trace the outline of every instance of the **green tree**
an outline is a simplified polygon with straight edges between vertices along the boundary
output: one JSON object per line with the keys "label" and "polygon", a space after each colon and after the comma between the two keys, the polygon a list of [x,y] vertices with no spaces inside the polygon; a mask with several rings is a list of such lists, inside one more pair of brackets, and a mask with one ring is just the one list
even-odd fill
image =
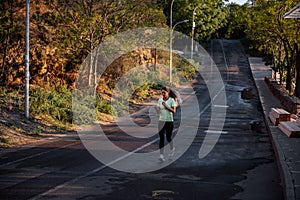
{"label": "green tree", "polygon": [[[195,40],[207,40],[219,29],[225,25],[227,12],[224,6],[224,2],[221,0],[209,0],[211,1],[203,0],[192,0],[188,1],[176,0],[173,3],[173,10],[172,14],[173,22],[173,26],[177,22],[187,19],[190,23],[183,23],[179,25],[176,29],[186,34],[191,36],[192,32],[192,28],[193,12],[195,9],[195,14],[194,18],[195,22],[195,32],[194,36]],[[160,6],[163,7],[165,15],[166,15],[169,21],[170,18],[170,5],[171,1],[165,0],[158,0]]]}
{"label": "green tree", "polygon": [[4,0],[0,2],[0,25],[1,23],[0,30],[0,42],[1,46],[0,49],[1,53],[0,58],[2,59],[1,66],[1,72],[0,76],[3,83],[7,81],[7,76],[8,68],[7,64],[10,57],[9,53],[8,53],[10,48],[15,42],[17,42],[12,39],[17,36],[20,32],[20,28],[17,24],[18,20],[19,20],[17,16],[16,15],[22,8],[22,2],[13,0]]}
{"label": "green tree", "polygon": [[[162,11],[158,9],[156,4],[152,3],[152,1],[122,0],[115,1],[99,0],[45,0],[46,4],[49,8],[46,12],[37,12],[35,18],[39,26],[40,30],[47,33],[47,39],[51,44],[53,46],[57,48],[57,54],[64,59],[64,63],[61,69],[66,73],[70,72],[72,73],[77,71],[78,67],[89,53],[108,36],[123,31],[130,29],[147,26],[157,26],[162,27],[165,23],[165,18]],[[92,68],[93,60],[91,60],[89,82],[92,82]]]}
{"label": "green tree", "polygon": [[288,20],[283,18],[284,13],[291,9],[295,4],[293,0],[273,1],[256,1],[253,7],[250,8],[249,11],[248,25],[246,33],[255,43],[257,48],[273,57],[273,67],[275,71],[279,71],[285,80],[285,87],[288,91],[293,92],[292,83],[295,79],[295,72],[296,60],[298,49],[298,44],[300,40],[299,23],[296,21],[291,19]]}
{"label": "green tree", "polygon": [[249,7],[248,4],[240,5],[233,3],[226,5],[227,13],[226,20],[227,22],[225,26],[218,30],[218,31],[215,36],[227,38],[240,39],[246,36],[245,31],[245,30],[247,26],[247,22],[246,20]]}

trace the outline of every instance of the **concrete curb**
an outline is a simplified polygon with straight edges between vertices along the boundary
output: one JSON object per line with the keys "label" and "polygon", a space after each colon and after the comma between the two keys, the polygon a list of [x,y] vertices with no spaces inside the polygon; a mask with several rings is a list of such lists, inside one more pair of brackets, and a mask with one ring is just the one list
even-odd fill
{"label": "concrete curb", "polygon": [[[264,80],[264,76],[268,75],[267,70],[264,75],[263,71],[265,70],[257,69],[252,64],[250,58],[248,58],[248,62],[251,69],[253,79],[255,82],[255,87],[259,95],[260,103],[263,109],[264,117],[265,124],[267,125],[267,129],[270,136],[271,142],[275,152],[276,159],[278,166],[283,186],[284,198],[287,200],[295,200],[295,193],[293,181],[289,168],[286,162],[286,157],[283,149],[280,144],[279,138],[282,134],[279,129],[272,124],[268,118],[268,114],[270,110],[270,108],[275,106],[278,107],[282,107],[279,102],[272,94],[269,90]],[[267,102],[266,101],[272,102],[272,105]],[[265,65],[261,63],[263,66]]]}

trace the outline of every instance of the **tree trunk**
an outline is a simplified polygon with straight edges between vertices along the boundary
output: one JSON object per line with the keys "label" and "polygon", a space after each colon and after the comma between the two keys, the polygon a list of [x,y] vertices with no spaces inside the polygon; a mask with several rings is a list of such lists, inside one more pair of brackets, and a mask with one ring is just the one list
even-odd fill
{"label": "tree trunk", "polygon": [[291,79],[292,79],[291,76],[291,66],[289,65],[287,65],[287,69],[286,80],[286,90],[290,92],[291,92],[291,82],[292,84]]}
{"label": "tree trunk", "polygon": [[91,49],[91,53],[90,51],[88,58],[89,56],[89,66],[88,81],[88,86],[92,86],[92,82],[93,70],[94,69],[93,66],[94,62],[94,58],[92,53],[93,53]]}
{"label": "tree trunk", "polygon": [[[94,56],[93,52],[94,54],[93,50],[94,46],[93,45],[93,33],[91,33],[90,36],[90,61],[89,70],[88,81],[88,85],[91,86],[92,86],[93,83],[92,82],[93,73],[94,69]],[[91,31],[91,28],[90,29]]]}
{"label": "tree trunk", "polygon": [[98,76],[97,72],[98,74],[97,66],[98,68],[98,58],[99,60],[98,55],[99,48],[98,47],[94,56],[94,96],[96,96],[96,94],[98,83],[97,76]]}
{"label": "tree trunk", "polygon": [[296,58],[296,84],[295,91],[294,95],[299,98],[300,98],[300,51],[297,44],[295,44]]}
{"label": "tree trunk", "polygon": [[10,2],[10,6],[9,15],[10,23],[7,34],[4,48],[4,52],[2,64],[2,71],[1,75],[2,81],[6,82],[5,70],[6,66],[7,53],[10,40],[11,30],[12,29],[14,20],[13,15],[13,1]]}
{"label": "tree trunk", "polygon": [[1,78],[4,80],[2,81],[6,80],[6,77],[4,77],[5,73],[6,63],[7,54],[9,41],[10,39],[10,29],[9,29],[6,39],[5,45],[4,47],[4,51],[2,65],[2,69]]}
{"label": "tree trunk", "polygon": [[[92,83],[92,82],[94,67],[94,58],[95,60],[93,49],[94,48],[93,39],[94,39],[93,28],[91,24],[89,28],[90,30],[90,34],[89,38],[90,46],[90,64],[89,69],[88,84],[89,86],[93,86],[91,85],[95,83]],[[93,2],[94,4],[93,0],[91,0],[89,3],[88,17],[90,18],[92,16],[93,8]],[[95,84],[94,87],[96,87]]]}
{"label": "tree trunk", "polygon": [[286,67],[286,73],[287,71],[286,78],[286,85],[285,89],[290,92],[291,92],[291,85],[292,81],[291,72],[292,67],[291,66],[292,62],[290,62],[289,53],[287,42],[284,41],[284,47],[286,59],[287,64]]}

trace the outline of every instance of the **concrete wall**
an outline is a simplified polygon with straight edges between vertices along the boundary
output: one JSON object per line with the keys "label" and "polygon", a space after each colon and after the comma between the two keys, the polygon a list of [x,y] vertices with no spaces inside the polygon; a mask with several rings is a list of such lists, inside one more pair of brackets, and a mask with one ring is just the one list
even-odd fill
{"label": "concrete wall", "polygon": [[298,114],[300,111],[300,99],[294,96],[290,95],[286,92],[282,90],[280,85],[278,85],[276,81],[270,77],[265,77],[265,81],[268,86],[270,90],[273,94],[281,103],[285,109],[289,112],[293,114]]}

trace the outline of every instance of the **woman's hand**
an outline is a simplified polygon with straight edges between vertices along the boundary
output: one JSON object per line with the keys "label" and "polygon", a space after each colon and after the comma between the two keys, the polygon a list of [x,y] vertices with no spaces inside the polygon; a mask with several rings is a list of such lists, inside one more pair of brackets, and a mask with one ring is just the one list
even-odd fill
{"label": "woman's hand", "polygon": [[163,101],[162,104],[166,109],[168,107],[165,101]]}
{"label": "woman's hand", "polygon": [[176,111],[176,107],[170,107],[165,103],[167,102],[162,102],[162,105],[168,110],[173,113],[177,112]]}

